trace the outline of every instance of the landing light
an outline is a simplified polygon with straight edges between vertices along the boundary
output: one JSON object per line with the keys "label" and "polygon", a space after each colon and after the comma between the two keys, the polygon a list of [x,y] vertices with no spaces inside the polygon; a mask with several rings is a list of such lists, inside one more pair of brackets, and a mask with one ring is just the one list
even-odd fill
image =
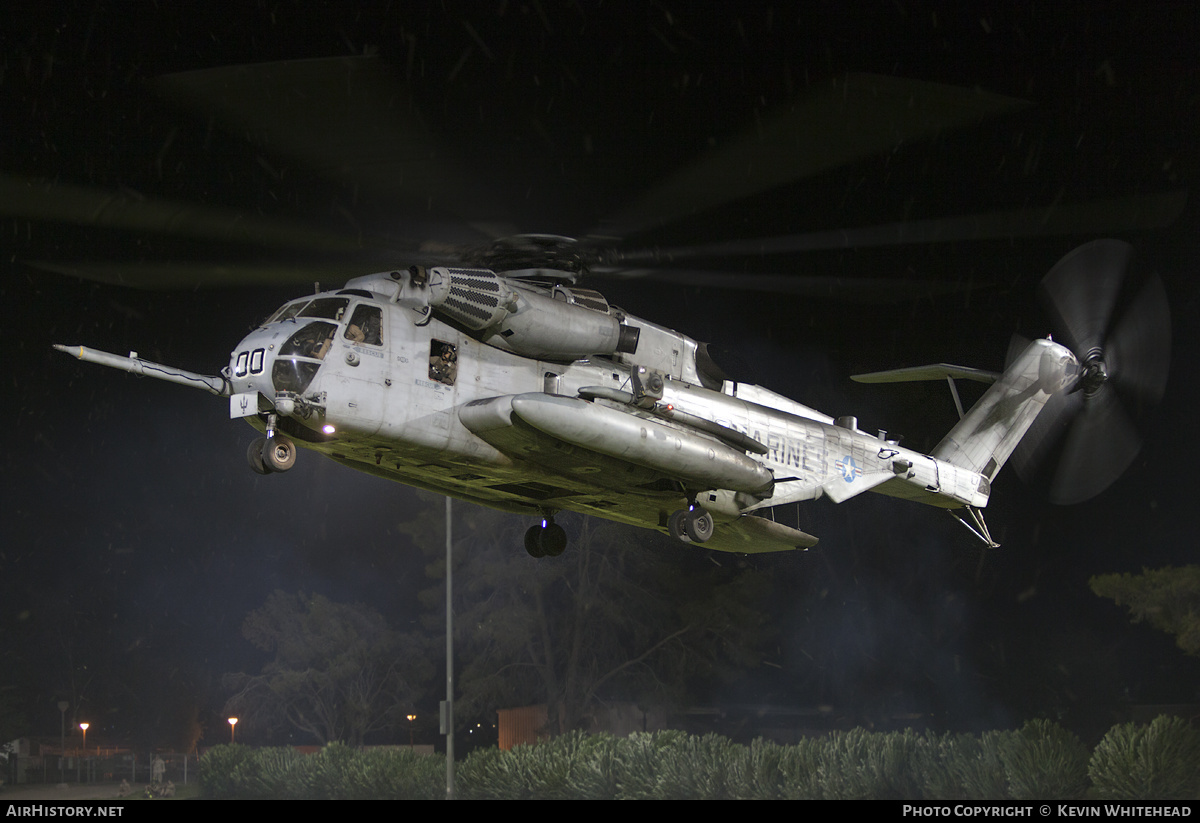
{"label": "landing light", "polygon": [[333,425],[329,424],[325,424],[322,428],[323,432],[328,435],[335,433],[336,429]]}

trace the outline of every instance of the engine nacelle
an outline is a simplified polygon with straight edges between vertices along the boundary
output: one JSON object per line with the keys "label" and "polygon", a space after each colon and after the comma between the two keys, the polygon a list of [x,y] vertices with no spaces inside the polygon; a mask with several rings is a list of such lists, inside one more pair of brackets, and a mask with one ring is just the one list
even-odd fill
{"label": "engine nacelle", "polygon": [[553,360],[571,360],[592,355],[610,355],[618,352],[633,353],[637,348],[640,329],[622,324],[617,318],[577,304],[569,304],[538,292],[519,289],[515,310],[511,312],[482,339],[485,343],[523,355]]}
{"label": "engine nacelle", "polygon": [[415,267],[407,272],[398,273],[399,290],[396,302],[418,311],[429,309],[479,334],[481,342],[524,356],[567,361],[589,356],[636,352],[640,329],[621,323],[600,295],[591,291],[578,295],[561,286],[549,293],[539,286],[510,280],[487,269],[436,267],[426,270]]}

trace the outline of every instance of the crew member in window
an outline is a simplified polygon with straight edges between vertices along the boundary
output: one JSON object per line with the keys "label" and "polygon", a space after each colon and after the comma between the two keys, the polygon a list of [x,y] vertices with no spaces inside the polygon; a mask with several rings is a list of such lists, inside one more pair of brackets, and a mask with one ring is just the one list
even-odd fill
{"label": "crew member in window", "polygon": [[[429,373],[430,379],[449,385],[453,385],[456,379],[457,359],[455,348],[451,343],[440,343],[441,349],[437,354],[431,355]],[[435,346],[439,344],[435,340]]]}

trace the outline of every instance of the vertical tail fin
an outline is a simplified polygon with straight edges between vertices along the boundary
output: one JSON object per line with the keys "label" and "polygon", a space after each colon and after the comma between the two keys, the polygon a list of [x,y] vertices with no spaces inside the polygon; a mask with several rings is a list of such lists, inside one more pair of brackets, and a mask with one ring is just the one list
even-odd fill
{"label": "vertical tail fin", "polygon": [[1051,396],[1064,388],[1079,369],[1078,361],[1068,349],[1049,340],[1034,340],[931,452],[934,458],[982,474],[992,481]]}

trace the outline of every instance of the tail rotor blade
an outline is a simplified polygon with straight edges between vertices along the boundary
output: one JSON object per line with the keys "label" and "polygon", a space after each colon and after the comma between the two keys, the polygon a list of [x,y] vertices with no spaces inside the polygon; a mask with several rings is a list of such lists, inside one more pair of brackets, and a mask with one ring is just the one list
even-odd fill
{"label": "tail rotor blade", "polygon": [[1080,411],[1082,403],[1080,396],[1063,392],[1050,397],[1040,414],[1036,417],[1009,459],[1020,477],[1028,483],[1035,483],[1044,467],[1054,462],[1051,457],[1062,442],[1068,431],[1072,420]]}
{"label": "tail rotor blade", "polygon": [[1171,342],[1170,314],[1165,290],[1160,279],[1151,273],[1116,324],[1114,331],[1109,335],[1106,346],[1106,355],[1113,381],[1122,395],[1138,405],[1137,411],[1148,405],[1154,405],[1161,399],[1168,376]]}
{"label": "tail rotor blade", "polygon": [[1067,505],[1087,500],[1108,488],[1131,464],[1140,450],[1142,441],[1137,429],[1112,388],[1106,385],[1095,395],[1085,400],[1083,411],[1071,422],[1062,453],[1049,493],[1052,503]]}
{"label": "tail rotor blade", "polygon": [[1132,253],[1132,247],[1118,240],[1101,240],[1079,247],[1061,259],[1041,283],[1042,293],[1064,343],[1083,359],[1090,351],[1103,346],[1105,336]]}
{"label": "tail rotor blade", "polygon": [[1055,322],[1055,336],[1073,350],[1081,365],[1079,378],[1048,402],[1013,456],[1023,478],[1049,476],[1049,497],[1057,504],[1081,503],[1105,490],[1131,465],[1143,444],[1137,421],[1161,398],[1167,379],[1170,343],[1170,315],[1165,291],[1158,277],[1140,267],[1129,244],[1116,240],[1099,240],[1079,247],[1060,260],[1043,281],[1041,294]]}

